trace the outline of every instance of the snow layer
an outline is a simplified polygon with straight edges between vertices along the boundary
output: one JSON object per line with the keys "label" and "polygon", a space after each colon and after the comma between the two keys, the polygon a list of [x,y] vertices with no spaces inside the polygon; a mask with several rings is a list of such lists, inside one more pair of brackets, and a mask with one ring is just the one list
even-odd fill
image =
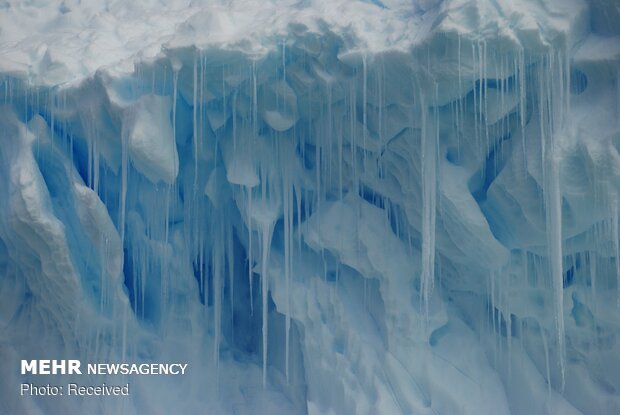
{"label": "snow layer", "polygon": [[[0,412],[14,414],[150,413],[269,414],[620,414],[620,10],[613,2],[572,0],[277,1],[31,1],[0,1],[0,333]],[[183,377],[89,377],[90,383],[132,383],[131,399],[18,397],[19,384],[40,379],[17,375],[19,358],[79,358],[86,362],[188,361],[190,373]],[[66,376],[48,380],[62,384],[72,379]]]}

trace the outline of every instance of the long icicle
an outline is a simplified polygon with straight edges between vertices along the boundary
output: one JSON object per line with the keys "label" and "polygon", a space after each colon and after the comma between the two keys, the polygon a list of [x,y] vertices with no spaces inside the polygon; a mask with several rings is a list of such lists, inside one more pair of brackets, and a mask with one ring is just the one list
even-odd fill
{"label": "long icicle", "polygon": [[224,238],[222,228],[224,221],[221,214],[216,216],[218,216],[217,222],[214,224],[216,237],[213,246],[212,260],[213,266],[213,291],[214,313],[214,343],[213,358],[217,373],[219,369],[219,357],[221,330],[222,289],[221,288],[222,284],[223,264],[221,250]]}
{"label": "long icicle", "polygon": [[[234,327],[235,320],[234,319],[234,252],[234,244],[233,235],[234,229],[231,223],[227,228],[226,234],[227,244],[227,250],[226,248],[227,257],[229,284],[229,293],[230,311],[231,327]],[[234,346],[235,339],[234,338],[234,330],[231,330],[231,342]]]}
{"label": "long icicle", "polygon": [[[422,157],[422,244],[422,263],[421,286],[421,294],[425,311],[425,315],[428,319],[429,298],[433,283],[434,277],[435,248],[436,194],[436,167],[437,139],[436,135],[429,130],[429,121],[427,104],[425,100],[421,99],[422,110],[421,119],[422,124],[421,135]],[[436,125],[431,128],[436,129]]]}
{"label": "long icicle", "polygon": [[546,64],[541,69],[540,73],[541,77],[540,81],[545,83],[548,88],[541,88],[539,103],[539,112],[541,127],[541,139],[543,146],[543,162],[544,168],[543,172],[545,179],[546,228],[554,303],[554,312],[558,346],[559,361],[561,376],[561,390],[564,390],[565,378],[565,353],[563,303],[563,261],[562,238],[562,214],[559,169],[559,160],[557,154],[557,144],[554,136],[555,130],[554,122],[560,115],[556,113],[554,97],[558,85],[548,85],[554,83],[553,79],[555,63],[554,55],[552,53],[547,56]]}
{"label": "long icicle", "polygon": [[[283,181],[283,188],[284,232],[285,282],[286,280],[286,308],[287,310],[285,318],[285,373],[287,385],[289,381],[289,365],[290,343],[291,307],[290,296],[290,286],[292,255],[292,248],[291,250],[292,241],[292,187],[289,182],[290,172],[286,167]],[[286,158],[283,162],[286,163]]]}
{"label": "long icicle", "polygon": [[271,242],[273,231],[273,223],[269,222],[270,223],[261,223],[261,273],[262,315],[262,342],[263,348],[262,352],[263,356],[262,368],[263,372],[262,375],[263,387],[266,387],[267,373],[268,334],[268,289],[269,285],[268,280],[268,268],[267,270]]}

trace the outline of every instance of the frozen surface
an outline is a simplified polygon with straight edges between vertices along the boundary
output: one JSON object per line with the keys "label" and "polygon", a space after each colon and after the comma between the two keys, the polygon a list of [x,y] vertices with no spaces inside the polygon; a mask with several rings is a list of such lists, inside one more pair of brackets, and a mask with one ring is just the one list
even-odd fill
{"label": "frozen surface", "polygon": [[[0,0],[0,360],[0,414],[153,414],[620,414],[620,7],[612,0],[444,0],[160,1]],[[130,399],[18,397],[19,384],[42,379],[18,375],[19,359],[77,358],[85,362],[188,362],[190,372],[182,377],[80,377],[80,383],[132,383]],[[73,378],[66,376],[45,381],[65,383]]]}

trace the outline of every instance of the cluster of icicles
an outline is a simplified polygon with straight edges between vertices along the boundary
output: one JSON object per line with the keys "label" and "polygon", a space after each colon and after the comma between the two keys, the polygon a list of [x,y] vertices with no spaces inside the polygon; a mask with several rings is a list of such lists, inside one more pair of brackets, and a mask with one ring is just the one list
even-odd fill
{"label": "cluster of icicles", "polygon": [[[235,325],[235,284],[240,273],[246,274],[250,314],[255,312],[255,278],[260,275],[261,344],[263,383],[267,383],[270,250],[275,243],[283,252],[287,298],[303,249],[304,220],[321,211],[323,204],[356,194],[385,210],[387,224],[420,258],[421,268],[408,270],[427,314],[432,291],[451,289],[441,273],[462,267],[438,241],[441,219],[442,166],[448,163],[462,166],[488,188],[502,162],[492,158],[509,157],[499,149],[512,141],[511,152],[527,152],[526,128],[531,119],[540,126],[534,140],[540,142],[546,242],[546,253],[518,250],[522,256],[542,261],[541,274],[547,275],[553,290],[555,332],[563,389],[566,353],[563,303],[565,266],[559,145],[571,104],[571,69],[568,55],[559,50],[536,56],[520,51],[504,55],[490,53],[485,43],[458,44],[458,85],[452,96],[443,90],[443,80],[426,71],[424,59],[407,55],[356,55],[344,63],[333,49],[311,49],[309,39],[282,44],[267,56],[254,58],[233,52],[220,56],[198,51],[166,51],[169,55],[153,63],[140,65],[129,79],[117,80],[102,73],[74,88],[28,88],[25,82],[7,78],[3,84],[4,99],[25,123],[40,115],[50,128],[54,152],[49,156],[69,158],[84,182],[102,200],[119,233],[123,256],[123,275],[110,276],[102,264],[96,290],[101,295],[95,309],[114,316],[110,285],[123,278],[134,315],[164,335],[185,318],[191,324],[203,324],[186,303],[188,283],[183,273],[198,281],[199,297],[213,333],[213,361],[218,364],[224,324]],[[620,277],[618,234],[618,198],[610,195],[608,218],[591,232],[594,238],[614,240],[616,274]],[[123,312],[123,325],[113,329],[124,359],[139,348],[127,338],[127,312]],[[276,307],[286,318],[286,378],[289,374],[290,299]],[[501,295],[492,280],[487,292],[494,327],[500,325],[495,302]],[[511,260],[507,256],[498,259],[499,264],[474,264],[492,276]],[[156,139],[144,133],[152,123],[165,125]],[[403,69],[397,82],[392,79],[394,72]],[[406,67],[411,58],[423,62]],[[39,160],[39,164],[54,163],[49,158]],[[99,252],[103,264],[108,253]],[[547,360],[547,383],[551,384]]]}

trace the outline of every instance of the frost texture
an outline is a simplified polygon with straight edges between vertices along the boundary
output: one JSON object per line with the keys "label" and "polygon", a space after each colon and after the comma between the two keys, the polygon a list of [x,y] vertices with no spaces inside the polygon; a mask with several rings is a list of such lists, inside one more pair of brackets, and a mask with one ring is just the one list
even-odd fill
{"label": "frost texture", "polygon": [[[0,299],[0,411],[15,414],[149,413],[278,414],[620,414],[620,24],[620,13],[611,1],[323,1],[304,2],[143,2],[6,2],[0,6]],[[40,382],[40,378],[17,375],[20,358],[78,358],[85,362],[189,362],[189,374],[183,377],[50,377],[50,383],[131,383],[131,399],[18,397],[19,382]]]}

